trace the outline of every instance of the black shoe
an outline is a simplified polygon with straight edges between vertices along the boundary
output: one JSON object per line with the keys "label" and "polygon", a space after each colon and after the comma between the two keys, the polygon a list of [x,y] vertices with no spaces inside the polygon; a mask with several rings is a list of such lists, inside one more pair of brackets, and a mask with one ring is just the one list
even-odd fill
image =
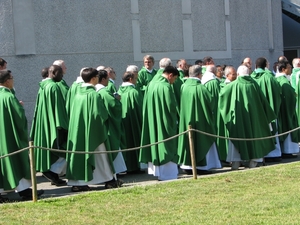
{"label": "black shoe", "polygon": [[43,176],[48,180],[50,181],[52,185],[61,186],[68,184],[66,182],[66,181],[59,178],[58,174],[55,173],[51,171],[45,171],[47,172],[43,172]]}
{"label": "black shoe", "polygon": [[[31,200],[33,199],[32,194],[32,190],[33,189],[29,188],[27,189],[26,189],[22,191],[18,192],[20,197],[22,197],[23,202],[24,201]],[[37,190],[37,195],[38,197],[42,195],[44,192],[44,190]]]}
{"label": "black shoe", "polygon": [[120,179],[114,180],[116,179],[112,179],[112,180],[105,183],[105,189],[109,189],[122,187],[122,186],[124,183],[124,181]]}
{"label": "black shoe", "polygon": [[67,184],[67,182],[66,181],[61,179],[57,179],[55,182],[51,182],[51,185],[62,186],[68,185]]}
{"label": "black shoe", "polygon": [[146,171],[139,170],[135,170],[133,171],[127,171],[127,174],[144,174],[145,172]]}
{"label": "black shoe", "polygon": [[188,175],[192,175],[193,173],[191,169],[183,169],[184,172]]}
{"label": "black shoe", "polygon": [[282,158],[280,157],[267,157],[266,159],[265,157],[265,162],[281,162],[282,160]]}

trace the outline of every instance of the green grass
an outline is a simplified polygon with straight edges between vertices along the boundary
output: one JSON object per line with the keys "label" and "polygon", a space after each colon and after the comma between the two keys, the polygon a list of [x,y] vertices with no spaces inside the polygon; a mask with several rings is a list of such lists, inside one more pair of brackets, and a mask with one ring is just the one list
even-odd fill
{"label": "green grass", "polygon": [[213,176],[207,176],[197,180],[183,179],[172,182],[164,182],[154,185],[124,188],[108,191],[91,192],[69,197],[41,200],[36,203],[29,202],[23,203],[4,204],[0,205],[0,224],[240,224],[300,224],[300,163],[271,166],[254,169],[220,174]]}

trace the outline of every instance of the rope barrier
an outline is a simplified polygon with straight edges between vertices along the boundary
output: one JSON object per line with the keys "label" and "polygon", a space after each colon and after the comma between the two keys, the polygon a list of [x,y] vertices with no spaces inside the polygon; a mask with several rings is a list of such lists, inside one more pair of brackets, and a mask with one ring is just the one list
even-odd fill
{"label": "rope barrier", "polygon": [[[192,128],[168,138],[154,143],[142,146],[140,146],[132,148],[117,150],[113,150],[101,152],[90,152],[80,151],[64,150],[48,148],[37,146],[31,146],[31,148],[38,149],[47,150],[55,152],[65,153],[78,154],[99,154],[116,153],[130,151],[138,150],[142,148],[145,148],[160,144],[176,138],[191,131],[204,134],[205,135],[217,138],[232,140],[243,141],[251,141],[269,139],[285,135],[300,129],[300,126],[289,131],[283,133],[265,137],[255,138],[234,138],[230,137],[220,136],[202,131],[195,129]],[[21,149],[6,155],[0,156],[0,159],[17,154],[23,151],[30,149],[30,147],[26,147],[26,148]]]}
{"label": "rope barrier", "polygon": [[199,130],[194,129],[190,129],[193,131],[204,134],[208,136],[210,136],[218,138],[232,140],[245,141],[249,141],[262,140],[274,138],[288,134],[300,129],[300,127],[296,127],[298,128],[295,128],[289,131],[279,134],[265,137],[255,138],[235,138],[220,136],[204,132]]}

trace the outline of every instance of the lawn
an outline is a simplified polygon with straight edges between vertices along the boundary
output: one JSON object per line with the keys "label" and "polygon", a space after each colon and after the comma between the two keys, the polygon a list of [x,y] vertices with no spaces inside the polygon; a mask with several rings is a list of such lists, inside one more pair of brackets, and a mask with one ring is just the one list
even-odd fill
{"label": "lawn", "polygon": [[219,174],[204,177],[198,180],[188,179],[182,179],[171,182],[162,182],[158,184],[145,186],[138,186],[105,191],[95,191],[69,197],[40,200],[36,203],[30,202],[0,204],[0,224],[240,224],[300,224],[300,181],[300,162],[296,163],[284,164]]}

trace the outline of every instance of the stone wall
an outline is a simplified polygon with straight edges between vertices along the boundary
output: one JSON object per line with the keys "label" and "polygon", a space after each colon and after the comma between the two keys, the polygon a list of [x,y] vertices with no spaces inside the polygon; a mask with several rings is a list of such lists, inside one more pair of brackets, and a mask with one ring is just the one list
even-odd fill
{"label": "stone wall", "polygon": [[63,58],[68,69],[65,79],[70,86],[76,78],[81,68],[87,66],[96,67],[100,65],[111,66],[117,71],[117,85],[121,84],[121,77],[127,65],[135,64],[142,68],[142,57],[146,54],[152,54],[156,60],[156,68],[161,57],[170,57],[175,64],[177,59],[184,58],[191,64],[196,60],[208,55],[212,56],[217,64],[224,64],[238,66],[243,58],[247,56],[251,57],[254,62],[257,57],[265,56],[272,64],[283,51],[281,4],[278,0],[253,0],[249,1],[233,0],[121,0],[62,0],[2,0],[0,4],[0,54],[8,63],[8,67],[14,75],[17,97],[23,101],[29,123],[31,123],[37,93],[41,79],[40,72],[42,68],[51,65],[54,60]]}

